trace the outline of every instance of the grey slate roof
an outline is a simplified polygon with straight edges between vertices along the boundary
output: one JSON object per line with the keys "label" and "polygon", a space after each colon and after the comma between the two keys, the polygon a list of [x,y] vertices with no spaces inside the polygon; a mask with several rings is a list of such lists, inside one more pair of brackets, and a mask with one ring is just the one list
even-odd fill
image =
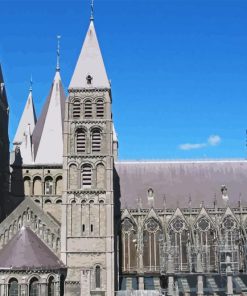
{"label": "grey slate roof", "polygon": [[229,199],[229,206],[237,206],[241,196],[241,201],[243,206],[247,206],[247,160],[232,161],[190,161],[138,162],[117,162],[115,166],[120,179],[119,183],[121,195],[121,208],[126,208],[133,209],[137,208],[138,202],[141,198],[141,206],[144,208],[149,208],[147,196],[147,190],[151,187],[154,191],[154,208],[163,208],[164,204],[169,208],[188,208],[190,198],[191,200],[191,207],[200,207],[201,203],[206,207],[212,207],[216,197],[218,206],[226,206],[222,199],[221,188],[223,184],[227,186]]}
{"label": "grey slate roof", "polygon": [[29,227],[22,227],[18,233],[7,243],[0,252],[0,269],[13,269],[17,270],[36,269],[44,270],[65,268],[65,267],[58,257],[47,247]]}

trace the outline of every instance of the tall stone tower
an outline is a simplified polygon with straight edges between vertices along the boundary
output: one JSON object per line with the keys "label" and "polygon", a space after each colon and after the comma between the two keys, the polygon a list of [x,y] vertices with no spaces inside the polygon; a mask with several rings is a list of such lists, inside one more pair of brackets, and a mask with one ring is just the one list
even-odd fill
{"label": "tall stone tower", "polygon": [[69,88],[69,93],[65,109],[64,134],[64,160],[63,165],[64,187],[62,211],[61,240],[61,258],[68,268],[68,272],[65,284],[65,294],[70,296],[77,295],[114,295],[114,208],[113,185],[113,168],[114,164],[113,149],[113,134],[111,86],[108,79],[96,34],[92,16],[84,43],[73,74]]}
{"label": "tall stone tower", "polygon": [[3,76],[1,69],[1,63],[0,66],[0,221],[5,218],[6,212],[6,206],[8,194],[9,186],[9,143],[8,130],[9,114],[9,110],[6,92]]}

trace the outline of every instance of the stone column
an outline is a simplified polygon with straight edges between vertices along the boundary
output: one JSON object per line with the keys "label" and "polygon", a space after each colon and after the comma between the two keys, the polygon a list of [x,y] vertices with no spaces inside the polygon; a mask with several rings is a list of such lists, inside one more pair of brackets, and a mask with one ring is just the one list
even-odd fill
{"label": "stone column", "polygon": [[42,277],[40,280],[40,295],[45,296],[47,296],[48,292],[47,285],[47,278]]}
{"label": "stone column", "polygon": [[203,289],[204,291],[203,286],[203,277],[202,275],[198,275],[197,278],[197,295],[199,296],[203,296]]}
{"label": "stone column", "polygon": [[22,277],[22,279],[20,285],[20,295],[23,296],[28,296],[28,286],[27,279],[26,277]]}
{"label": "stone column", "polygon": [[145,277],[141,276],[138,278],[139,290],[144,290],[144,278]]}
{"label": "stone column", "polygon": [[0,295],[2,296],[3,295],[4,296],[5,294],[5,277],[1,277],[0,284]]}
{"label": "stone column", "polygon": [[81,285],[80,289],[81,291],[80,296],[89,296],[90,294],[91,287],[90,283],[90,279],[91,275],[90,270],[86,269],[82,270],[81,271],[81,276],[80,287]]}
{"label": "stone column", "polygon": [[55,279],[54,288],[55,292],[55,296],[60,296],[60,276],[58,275],[56,275]]}
{"label": "stone column", "polygon": [[168,296],[174,296],[174,277],[173,275],[169,275],[168,278]]}
{"label": "stone column", "polygon": [[227,277],[227,295],[229,296],[233,296],[233,287],[232,274],[228,274]]}

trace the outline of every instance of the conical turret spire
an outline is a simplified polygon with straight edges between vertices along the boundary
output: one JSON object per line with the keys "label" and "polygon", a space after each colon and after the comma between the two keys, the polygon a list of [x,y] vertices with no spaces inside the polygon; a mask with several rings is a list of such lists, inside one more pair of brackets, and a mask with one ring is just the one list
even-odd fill
{"label": "conical turret spire", "polygon": [[16,145],[20,145],[23,141],[27,127],[29,127],[30,133],[32,134],[35,127],[36,121],[36,115],[33,101],[32,88],[30,85],[29,94],[20,120],[14,139],[13,144]]}
{"label": "conical turret spire", "polygon": [[19,146],[23,164],[29,164],[33,163],[33,159],[32,142],[31,140],[32,134],[36,124],[36,115],[33,101],[32,90],[32,79],[31,77],[30,84],[29,94],[28,96],[25,107],[23,112],[13,141],[14,147]]}
{"label": "conical turret spire", "polygon": [[93,18],[93,3],[92,6],[92,13],[90,22],[88,30],[75,68],[70,84],[69,89],[77,89],[94,87],[95,88],[110,88],[110,84],[107,75],[102,56],[95,29]]}
{"label": "conical turret spire", "polygon": [[35,163],[42,164],[62,164],[63,148],[63,123],[64,115],[65,99],[65,95],[61,80],[60,72],[56,71],[53,83],[49,94],[47,98],[40,117],[38,121],[34,130],[32,139],[33,139]]}

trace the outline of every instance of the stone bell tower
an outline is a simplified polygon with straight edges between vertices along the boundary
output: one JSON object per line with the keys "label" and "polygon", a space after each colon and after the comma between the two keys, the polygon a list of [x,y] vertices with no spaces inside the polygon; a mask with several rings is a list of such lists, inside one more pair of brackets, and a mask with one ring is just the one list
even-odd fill
{"label": "stone bell tower", "polygon": [[114,163],[113,150],[113,132],[111,87],[107,75],[96,34],[93,17],[91,17],[89,27],[68,89],[69,93],[65,109],[64,134],[64,159],[63,163],[64,187],[62,211],[61,240],[61,258],[68,267],[68,272],[65,284],[65,295],[88,295],[92,294],[109,296],[114,295],[114,212],[113,185],[113,167]]}

